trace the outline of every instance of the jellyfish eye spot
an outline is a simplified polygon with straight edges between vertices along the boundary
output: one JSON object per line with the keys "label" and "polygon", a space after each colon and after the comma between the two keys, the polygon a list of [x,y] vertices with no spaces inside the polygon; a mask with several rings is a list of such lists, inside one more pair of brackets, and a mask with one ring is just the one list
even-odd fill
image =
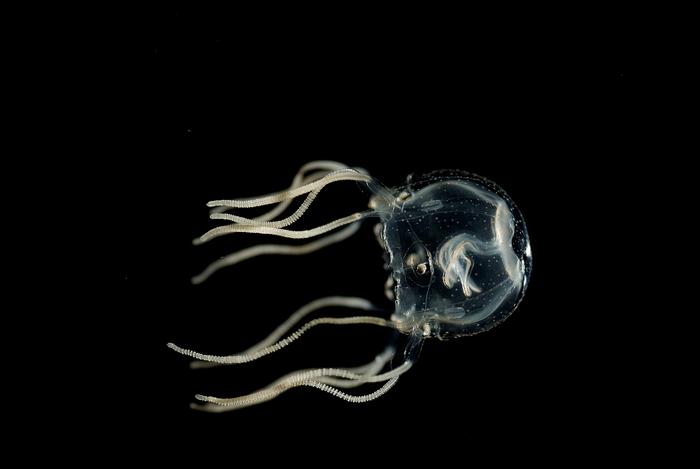
{"label": "jellyfish eye spot", "polygon": [[410,193],[406,191],[402,191],[396,198],[396,201],[399,202],[403,202],[410,198],[411,194]]}

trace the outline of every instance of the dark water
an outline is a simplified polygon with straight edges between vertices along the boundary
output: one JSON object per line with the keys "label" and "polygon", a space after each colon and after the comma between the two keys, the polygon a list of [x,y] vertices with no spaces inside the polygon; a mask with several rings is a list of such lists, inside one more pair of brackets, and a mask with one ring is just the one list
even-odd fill
{"label": "dark water", "polygon": [[[144,19],[148,34],[137,42],[129,80],[139,104],[126,118],[139,131],[124,133],[131,150],[115,159],[125,217],[119,229],[125,238],[118,255],[121,313],[112,318],[124,346],[124,377],[116,384],[132,405],[135,430],[191,443],[207,454],[255,451],[262,461],[277,456],[275,449],[286,442],[297,448],[352,448],[351,454],[364,454],[369,446],[410,453],[460,454],[497,452],[528,439],[570,443],[564,434],[581,423],[599,419],[601,406],[617,405],[625,419],[624,401],[610,384],[615,378],[607,355],[612,335],[598,319],[616,274],[607,237],[616,218],[609,201],[621,193],[619,165],[629,156],[635,113],[624,43],[613,37],[590,43],[560,27],[543,34],[480,34],[440,28],[426,40],[411,34],[366,35],[350,28],[346,34],[290,32],[276,35],[263,28],[241,33],[241,18],[228,27],[216,14],[185,10],[156,12]],[[298,307],[318,297],[330,295],[362,296],[391,309],[383,294],[383,257],[369,224],[352,239],[306,257],[268,257],[251,260],[218,273],[203,285],[193,286],[188,280],[216,258],[260,241],[256,235],[227,236],[195,248],[190,241],[213,226],[204,204],[211,199],[255,196],[286,188],[300,165],[314,159],[331,159],[362,167],[389,186],[400,185],[408,173],[447,168],[465,169],[495,181],[513,198],[526,220],[532,245],[533,269],[529,288],[518,310],[506,322],[483,334],[445,342],[427,341],[417,364],[388,395],[365,405],[349,404],[312,389],[295,389],[262,406],[220,415],[197,414],[187,407],[196,393],[231,396],[253,391],[291,370],[309,367],[353,366],[367,362],[386,344],[387,332],[366,327],[320,327],[283,351],[254,363],[211,370],[189,371],[187,360],[164,347],[170,341],[204,352],[232,354],[257,342]],[[313,226],[365,208],[367,199],[354,183],[340,183],[323,190],[300,226]],[[270,455],[247,445],[268,438]],[[171,454],[193,449],[173,442]],[[626,166],[625,174],[633,179],[636,166]],[[542,440],[533,435],[533,426],[542,429]]]}

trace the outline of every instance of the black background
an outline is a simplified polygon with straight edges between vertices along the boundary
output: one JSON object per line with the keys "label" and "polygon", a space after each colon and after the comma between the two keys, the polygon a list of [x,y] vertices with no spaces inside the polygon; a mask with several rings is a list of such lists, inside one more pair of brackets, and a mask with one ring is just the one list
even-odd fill
{"label": "black background", "polygon": [[[522,22],[496,14],[427,17],[417,22],[385,17],[366,26],[340,20],[290,22],[280,13],[258,16],[181,9],[144,13],[139,33],[120,58],[130,65],[119,72],[129,109],[123,117],[127,146],[117,171],[124,218],[119,255],[122,311],[113,318],[128,349],[124,377],[113,384],[129,396],[137,429],[171,437],[170,455],[206,447],[206,454],[246,452],[251,441],[268,440],[270,454],[255,452],[261,459],[277,457],[276,448],[290,441],[303,454],[316,447],[338,448],[357,458],[373,448],[466,461],[472,455],[546,454],[548,447],[579,446],[572,435],[595,423],[599,431],[587,441],[599,447],[616,445],[616,428],[634,418],[625,401],[624,373],[610,321],[597,320],[623,263],[605,237],[615,232],[618,220],[609,203],[643,163],[627,163],[636,134],[637,105],[629,39],[617,24],[582,27],[567,21]],[[216,258],[262,240],[255,236],[226,237],[196,248],[190,241],[213,226],[204,203],[212,199],[254,196],[286,188],[300,165],[315,159],[330,159],[365,168],[388,186],[400,185],[408,173],[458,167],[492,179],[505,189],[520,208],[528,224],[533,252],[532,280],[521,306],[504,324],[482,335],[445,342],[427,341],[417,364],[388,395],[365,405],[352,405],[311,389],[296,389],[260,406],[220,415],[199,414],[187,408],[195,393],[231,396],[253,391],[291,370],[316,366],[351,366],[369,361],[386,344],[387,333],[363,327],[320,327],[282,352],[248,365],[191,372],[186,359],[165,348],[168,341],[204,352],[233,354],[260,339],[298,307],[323,295],[363,296],[390,309],[391,303],[383,299],[382,255],[368,223],[356,237],[306,257],[268,257],[251,260],[217,274],[204,285],[192,286],[188,279]],[[309,226],[365,208],[366,196],[351,182],[324,189],[309,213]]]}

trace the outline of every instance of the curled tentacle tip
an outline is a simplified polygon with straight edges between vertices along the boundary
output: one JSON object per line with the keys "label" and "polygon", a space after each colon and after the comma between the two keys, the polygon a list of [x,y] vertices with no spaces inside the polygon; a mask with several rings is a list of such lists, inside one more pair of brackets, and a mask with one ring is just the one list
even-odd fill
{"label": "curled tentacle tip", "polygon": [[169,342],[165,345],[169,348],[175,350],[179,349],[178,348],[174,343],[170,342]]}

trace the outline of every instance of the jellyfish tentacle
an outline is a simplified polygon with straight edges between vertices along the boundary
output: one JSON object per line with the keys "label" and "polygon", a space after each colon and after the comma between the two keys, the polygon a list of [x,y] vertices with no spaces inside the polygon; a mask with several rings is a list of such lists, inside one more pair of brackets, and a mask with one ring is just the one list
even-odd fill
{"label": "jellyfish tentacle", "polygon": [[207,203],[208,207],[226,206],[232,208],[253,208],[278,203],[288,199],[292,199],[301,195],[306,194],[326,185],[339,181],[351,181],[368,182],[372,181],[372,177],[357,170],[352,168],[344,168],[332,172],[318,180],[295,188],[282,191],[258,198],[223,200],[215,200]]}
{"label": "jellyfish tentacle", "polygon": [[306,199],[294,213],[282,220],[274,221],[258,221],[253,219],[225,213],[212,214],[211,218],[233,221],[234,223],[214,228],[192,242],[196,245],[201,244],[219,236],[239,232],[269,234],[296,239],[303,239],[317,236],[349,223],[362,219],[373,211],[362,212],[353,214],[312,229],[296,231],[283,229],[300,219],[317,196],[321,189],[334,182],[346,180],[357,180],[370,181],[371,177],[351,168],[346,168],[331,173],[317,181],[292,189],[258,199],[235,200],[225,201],[213,201],[208,203],[209,206],[224,206],[238,208],[253,207],[278,202],[285,199],[290,199],[308,192]]}
{"label": "jellyfish tentacle", "polygon": [[306,369],[294,371],[283,376],[264,388],[249,394],[232,398],[215,398],[211,396],[196,395],[197,400],[207,401],[207,404],[192,404],[191,407],[195,409],[210,412],[225,412],[262,403],[273,399],[290,389],[300,386],[304,378],[335,385],[342,387],[355,387],[365,383],[346,379],[333,378],[329,375],[336,371],[340,373],[348,372],[363,375],[367,377],[376,376],[393,357],[395,353],[393,346],[388,346],[382,353],[378,354],[372,362],[358,367],[341,369]]}
{"label": "jellyfish tentacle", "polygon": [[314,379],[315,381],[347,388],[360,386],[365,383],[363,381],[331,377],[332,373],[345,375],[344,371],[352,372],[370,377],[377,375],[394,355],[394,350],[389,348],[368,364],[359,367],[344,369],[311,369],[299,370],[285,375],[264,388],[249,394],[232,398],[218,398],[211,396],[196,395],[197,400],[208,402],[204,405],[194,404],[195,409],[207,411],[228,411],[268,401],[293,388],[301,386],[305,379]]}
{"label": "jellyfish tentacle", "polygon": [[[326,186],[321,186],[308,194],[305,200],[293,214],[281,220],[274,220],[274,218],[283,212],[291,203],[293,199],[287,199],[281,202],[272,210],[260,216],[253,218],[248,218],[237,215],[233,215],[225,212],[231,208],[226,206],[215,207],[210,213],[210,219],[231,221],[239,224],[278,227],[283,227],[288,226],[299,220],[308,209],[320,192]],[[288,190],[295,189],[301,185],[310,183],[319,180],[331,173],[333,171],[327,170],[314,173],[299,181],[296,178]],[[323,163],[333,163],[336,165],[328,167],[333,170],[343,169],[350,169],[344,164],[332,162],[320,162]],[[360,168],[355,168],[362,173],[366,175],[366,172]],[[303,167],[297,175],[302,174]]]}
{"label": "jellyfish tentacle", "polygon": [[[273,345],[277,342],[296,324],[311,313],[320,309],[331,307],[342,307],[370,311],[379,309],[366,299],[355,297],[333,296],[327,297],[319,298],[301,307],[296,311],[285,321],[269,334],[266,338],[240,353],[240,355],[245,355],[254,353]],[[196,369],[213,367],[226,364],[206,361],[192,361],[190,367]]]}
{"label": "jellyfish tentacle", "polygon": [[227,213],[214,213],[210,215],[210,219],[215,220],[224,220],[239,224],[261,226],[267,226],[279,228],[288,226],[299,220],[301,217],[308,209],[319,193],[322,188],[319,188],[309,193],[304,201],[295,212],[282,220],[268,221],[248,218]]}
{"label": "jellyfish tentacle", "polygon": [[352,236],[359,230],[361,223],[356,222],[335,233],[326,236],[306,244],[300,245],[263,244],[250,247],[230,254],[213,262],[202,272],[191,279],[193,284],[199,284],[203,282],[220,269],[234,265],[251,258],[263,255],[303,255],[311,253],[344,240]]}
{"label": "jellyfish tentacle", "polygon": [[[365,403],[374,400],[388,392],[398,381],[398,376],[388,381],[378,390],[368,394],[358,395],[353,395],[343,392],[338,389],[321,382],[315,381],[304,382],[294,387],[303,386],[315,388],[352,403]],[[287,388],[280,392],[274,392],[252,396],[239,403],[230,405],[222,405],[212,402],[207,402],[204,404],[193,403],[189,405],[191,409],[205,412],[218,413],[235,410],[256,405],[272,400],[284,392],[292,388]]]}
{"label": "jellyfish tentacle", "polygon": [[328,393],[336,397],[351,403],[365,403],[376,399],[380,397],[390,390],[396,383],[399,377],[397,376],[387,381],[382,387],[372,393],[361,395],[351,395],[331,386],[321,382],[312,381],[302,384],[305,386],[313,387],[320,390]]}
{"label": "jellyfish tentacle", "polygon": [[[366,373],[360,374],[354,372],[349,369],[327,368],[304,370],[291,373],[277,380],[270,385],[255,392],[245,395],[232,398],[220,398],[209,396],[197,395],[196,398],[206,404],[192,404],[193,409],[212,412],[223,412],[256,405],[273,399],[291,389],[304,386],[318,389],[349,402],[362,403],[373,400],[384,394],[395,385],[398,378],[412,366],[412,362],[408,360],[398,367],[389,371],[377,374],[395,354],[393,348],[388,348],[371,363],[362,367],[366,369]],[[374,392],[360,395],[354,395],[343,392],[338,387],[349,388],[371,383],[381,383],[385,383]]]}
{"label": "jellyfish tentacle", "polygon": [[352,214],[314,228],[305,230],[298,230],[298,231],[265,226],[234,224],[218,227],[210,230],[199,238],[194,240],[194,244],[198,245],[217,237],[238,232],[243,233],[268,234],[293,239],[305,239],[314,237],[328,232],[340,227],[360,220],[374,213],[373,211],[366,211]]}
{"label": "jellyfish tentacle", "polygon": [[[348,168],[348,166],[342,163],[328,160],[312,161],[302,166],[294,177],[290,186],[287,190],[291,190],[303,185],[318,180],[336,170]],[[281,202],[275,207],[269,211],[253,219],[262,222],[271,220],[283,213],[293,200],[291,198]],[[231,207],[222,206],[211,208],[210,214],[223,213],[229,210]],[[363,168],[355,168],[360,172],[367,173]],[[305,174],[313,170],[318,170],[310,175]]]}
{"label": "jellyfish tentacle", "polygon": [[369,383],[382,382],[391,379],[404,370],[398,368],[385,373],[378,374],[395,354],[394,348],[389,347],[371,362],[356,368],[314,368],[294,371],[283,376],[264,388],[244,396],[239,396],[231,398],[222,398],[211,396],[195,395],[198,400],[226,406],[235,405],[247,398],[272,394],[278,395],[291,388],[300,386],[307,382],[315,381],[329,384],[333,383],[339,387],[350,388]]}
{"label": "jellyfish tentacle", "polygon": [[352,316],[354,317],[335,318],[327,317],[314,319],[308,322],[291,334],[285,338],[280,340],[274,344],[251,353],[224,356],[204,354],[191,350],[180,347],[172,343],[168,343],[167,346],[179,353],[199,360],[227,364],[240,364],[250,362],[280,350],[297,340],[310,329],[319,325],[373,325],[390,328],[395,328],[398,326],[392,321],[377,317],[371,316]]}

